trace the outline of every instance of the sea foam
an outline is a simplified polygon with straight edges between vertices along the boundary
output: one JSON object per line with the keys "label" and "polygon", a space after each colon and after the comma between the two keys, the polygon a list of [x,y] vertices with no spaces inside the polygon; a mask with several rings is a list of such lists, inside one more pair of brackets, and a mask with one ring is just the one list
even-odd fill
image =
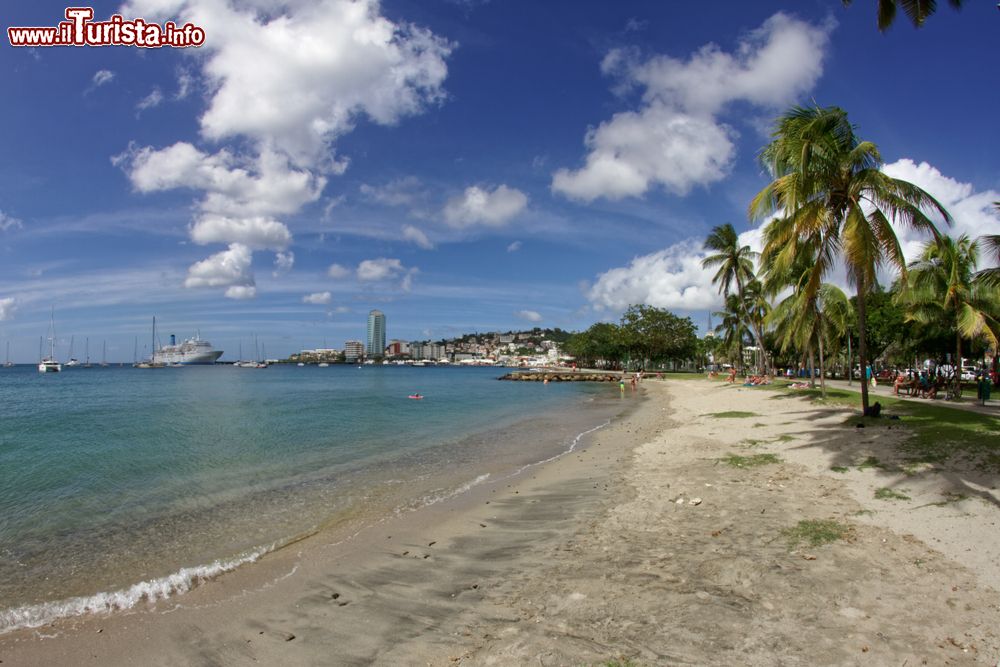
{"label": "sea foam", "polygon": [[184,593],[204,582],[258,560],[264,555],[274,549],[275,544],[245,553],[228,560],[217,560],[210,564],[183,568],[164,577],[137,583],[126,589],[38,604],[28,605],[0,611],[0,635],[15,630],[41,627],[57,620],[91,614],[103,614],[131,609],[143,601],[151,603]]}

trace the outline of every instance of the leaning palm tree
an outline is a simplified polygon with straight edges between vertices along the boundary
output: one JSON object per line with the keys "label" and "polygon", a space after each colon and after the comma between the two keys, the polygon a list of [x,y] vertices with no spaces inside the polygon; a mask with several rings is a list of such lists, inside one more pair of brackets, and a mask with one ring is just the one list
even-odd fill
{"label": "leaning palm tree", "polygon": [[733,293],[725,297],[724,310],[711,313],[715,317],[720,318],[720,323],[715,329],[715,333],[722,336],[722,350],[728,359],[734,360],[733,367],[742,371],[743,361],[743,341],[747,333],[743,312],[744,307],[738,296]]}
{"label": "leaning palm tree", "polygon": [[[764,253],[770,257],[776,271],[782,272],[793,266],[804,247],[812,254],[812,265],[802,287],[809,299],[817,294],[823,277],[835,268],[837,260],[843,261],[849,283],[856,287],[860,362],[863,369],[867,365],[865,297],[875,284],[878,270],[887,264],[906,274],[905,260],[892,223],[939,235],[923,208],[933,209],[950,225],[951,218],[943,206],[924,190],[908,182],[890,177],[879,170],[883,162],[875,144],[860,140],[842,108],[794,107],[779,118],[772,140],[761,152],[761,161],[775,179],[752,199],[749,209],[751,219],[760,220],[781,213],[767,224]],[[868,386],[862,383],[862,408],[866,415],[869,409]]]}
{"label": "leaning palm tree", "polygon": [[[734,282],[736,287],[736,295],[740,304],[745,303],[747,285],[756,279],[753,261],[757,258],[757,253],[751,250],[749,245],[740,245],[738,236],[732,224],[727,223],[713,228],[705,242],[705,249],[715,252],[702,259],[703,268],[719,267],[711,282],[719,285],[719,292],[725,297],[729,296]],[[743,312],[742,317],[752,332],[755,342],[764,355],[764,366],[769,368],[769,362],[763,345],[762,332],[759,324]]]}
{"label": "leaning palm tree", "polygon": [[983,338],[996,353],[1000,336],[1000,294],[974,277],[978,256],[978,243],[963,235],[956,239],[944,236],[926,244],[923,248],[919,259],[910,263],[907,284],[900,297],[910,308],[906,319],[923,323],[947,321],[956,331],[956,341],[954,371],[954,394],[959,395],[961,384],[962,339]]}
{"label": "leaning palm tree", "polygon": [[[936,0],[878,0],[878,29],[884,32],[891,26],[895,19],[897,10],[900,5],[915,27],[921,27],[927,18],[936,11]],[[962,8],[962,0],[949,0],[949,4],[956,9]],[[849,6],[853,0],[843,0],[844,6]]]}

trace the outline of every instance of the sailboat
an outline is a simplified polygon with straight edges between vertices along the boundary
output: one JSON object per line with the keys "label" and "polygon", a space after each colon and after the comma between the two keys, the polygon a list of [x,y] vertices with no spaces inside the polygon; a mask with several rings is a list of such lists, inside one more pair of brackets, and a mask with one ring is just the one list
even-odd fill
{"label": "sailboat", "polygon": [[14,363],[10,359],[10,341],[7,341],[6,346],[6,359],[3,367],[14,367]]}
{"label": "sailboat", "polygon": [[69,350],[69,358],[65,365],[67,367],[74,367],[79,365],[79,361],[73,356],[74,338],[72,335]]}
{"label": "sailboat", "polygon": [[85,340],[85,357],[84,368],[90,368],[91,366],[89,355],[89,336]]}
{"label": "sailboat", "polygon": [[155,368],[163,368],[167,366],[164,363],[155,361],[156,339],[156,319],[154,315],[153,319],[152,330],[152,337],[151,354],[149,360],[134,364],[134,367],[146,369]]}
{"label": "sailboat", "polygon": [[103,343],[102,360],[100,366],[103,367],[107,367],[108,363],[106,361],[106,339]]}
{"label": "sailboat", "polygon": [[55,341],[54,318],[54,307],[53,307],[50,321],[49,336],[50,350],[49,355],[41,360],[38,366],[38,370],[42,373],[62,372],[62,365],[55,359],[54,348]]}

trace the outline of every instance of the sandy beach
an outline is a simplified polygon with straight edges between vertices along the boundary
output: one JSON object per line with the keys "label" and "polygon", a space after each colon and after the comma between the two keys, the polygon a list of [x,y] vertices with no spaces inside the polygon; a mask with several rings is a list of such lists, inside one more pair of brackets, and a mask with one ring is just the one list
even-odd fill
{"label": "sandy beach", "polygon": [[[897,421],[859,430],[843,410],[816,407],[793,395],[696,380],[643,382],[644,399],[615,422],[583,439],[575,452],[505,480],[483,484],[452,500],[388,519],[344,539],[321,533],[178,597],[127,613],[84,618],[0,636],[0,661],[5,665],[455,665],[602,665],[614,660],[635,665],[905,665],[996,664],[1000,657],[1000,502],[995,476],[929,468],[905,471],[897,465],[892,444],[907,434]],[[803,521],[834,521],[846,530],[842,538],[826,544],[794,543],[787,532]],[[724,457],[774,454],[767,466],[729,466]],[[908,499],[876,499],[875,489],[890,488]]]}

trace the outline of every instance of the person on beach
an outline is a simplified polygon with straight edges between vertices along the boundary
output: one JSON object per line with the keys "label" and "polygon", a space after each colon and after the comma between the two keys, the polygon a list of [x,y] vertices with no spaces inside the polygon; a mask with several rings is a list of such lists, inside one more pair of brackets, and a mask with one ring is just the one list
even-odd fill
{"label": "person on beach", "polygon": [[735,383],[736,375],[736,371],[735,367],[734,367],[730,369],[728,378],[727,379],[727,383],[731,383],[729,384]]}

